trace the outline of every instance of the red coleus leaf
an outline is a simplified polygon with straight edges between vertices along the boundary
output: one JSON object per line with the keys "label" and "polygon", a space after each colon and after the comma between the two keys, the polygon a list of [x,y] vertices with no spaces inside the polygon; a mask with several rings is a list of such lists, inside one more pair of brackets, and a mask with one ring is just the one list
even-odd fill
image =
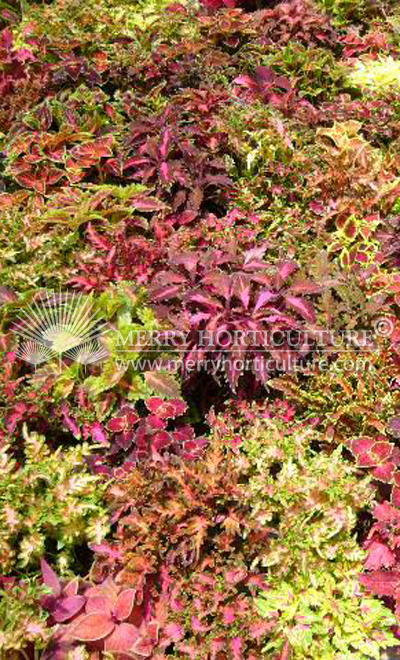
{"label": "red coleus leaf", "polygon": [[377,458],[377,462],[382,462],[386,459],[390,457],[393,448],[393,444],[389,442],[384,442],[376,442],[371,448],[371,454]]}
{"label": "red coleus leaf", "polygon": [[391,505],[389,502],[385,501],[375,507],[374,512],[373,512],[376,519],[380,522],[384,524],[396,525],[400,525],[400,510]]}
{"label": "red coleus leaf", "polygon": [[73,638],[80,641],[95,641],[103,639],[109,635],[115,628],[115,624],[107,614],[98,612],[86,615],[81,618],[76,625],[72,627],[70,633]]}
{"label": "red coleus leaf", "polygon": [[[392,462],[388,461],[381,465],[379,465],[373,469],[372,474],[374,478],[386,483],[390,483],[392,480],[396,469],[396,465]],[[363,466],[358,461],[358,465],[361,467]]]}
{"label": "red coleus leaf", "polygon": [[113,611],[115,618],[119,621],[123,621],[127,619],[130,615],[132,611],[135,602],[136,590],[134,589],[126,589],[120,593],[118,597]]}
{"label": "red coleus leaf", "polygon": [[387,596],[394,597],[400,584],[400,571],[390,571],[378,570],[371,573],[365,574],[359,577],[361,583],[371,592],[379,596]]}
{"label": "red coleus leaf", "polygon": [[154,397],[149,399],[145,401],[146,406],[150,412],[156,415],[162,419],[174,419],[174,418],[182,415],[187,409],[187,404],[183,400],[177,399],[168,400],[164,400],[158,397]]}
{"label": "red coleus leaf", "polygon": [[361,436],[356,438],[349,443],[349,447],[353,453],[357,456],[360,454],[370,453],[369,452],[375,443],[374,438],[367,436]]}
{"label": "red coleus leaf", "polygon": [[374,539],[364,544],[368,551],[368,556],[364,565],[367,570],[377,570],[383,568],[390,568],[396,563],[396,556],[385,543],[375,539]]}
{"label": "red coleus leaf", "polygon": [[127,426],[127,422],[126,417],[117,417],[110,420],[107,425],[107,429],[112,432],[121,432],[125,430]]}

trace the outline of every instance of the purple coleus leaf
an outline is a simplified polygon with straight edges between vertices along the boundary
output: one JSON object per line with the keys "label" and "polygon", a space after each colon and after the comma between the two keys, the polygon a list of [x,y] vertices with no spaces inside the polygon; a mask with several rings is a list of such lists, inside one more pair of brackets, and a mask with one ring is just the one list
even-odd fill
{"label": "purple coleus leaf", "polygon": [[86,600],[84,596],[78,595],[68,596],[64,598],[57,599],[54,605],[50,610],[51,613],[54,619],[57,623],[61,623],[66,621],[72,618],[81,611],[85,604]]}
{"label": "purple coleus leaf", "polygon": [[57,575],[50,566],[44,559],[41,559],[41,569],[43,581],[45,585],[49,587],[52,591],[52,596],[59,597],[61,594],[61,589],[62,591],[61,583]]}

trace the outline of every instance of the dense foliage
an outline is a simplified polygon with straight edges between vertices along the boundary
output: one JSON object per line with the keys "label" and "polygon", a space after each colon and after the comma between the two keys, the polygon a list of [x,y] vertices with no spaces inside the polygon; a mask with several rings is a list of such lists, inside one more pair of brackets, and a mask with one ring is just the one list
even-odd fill
{"label": "dense foliage", "polygon": [[400,11],[395,0],[138,0],[52,0],[45,2],[0,2],[0,477],[0,657],[5,660],[126,660],[184,658],[191,660],[379,660],[400,638],[400,158]]}

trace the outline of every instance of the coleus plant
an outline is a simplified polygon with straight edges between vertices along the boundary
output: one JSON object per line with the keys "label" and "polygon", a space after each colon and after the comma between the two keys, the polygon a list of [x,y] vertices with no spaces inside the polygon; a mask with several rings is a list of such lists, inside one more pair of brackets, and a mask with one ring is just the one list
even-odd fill
{"label": "coleus plant", "polygon": [[254,15],[254,22],[258,28],[259,40],[263,46],[280,45],[296,42],[304,43],[308,48],[312,45],[335,49],[338,42],[338,33],[333,27],[329,16],[323,12],[319,11],[314,3],[307,0],[290,0],[286,2],[280,2],[274,7]]}
{"label": "coleus plant", "polygon": [[360,582],[369,592],[383,598],[394,610],[400,625],[400,509],[387,501],[383,501],[375,506],[374,513],[374,522],[364,543],[364,547],[368,554],[365,563],[366,572],[360,576]]}
{"label": "coleus plant", "polygon": [[183,371],[188,376],[194,363],[200,366],[204,364],[206,369],[215,376],[219,373],[224,373],[232,389],[236,389],[240,376],[246,371],[252,371],[258,381],[265,384],[269,377],[278,369],[290,370],[290,359],[306,357],[312,349],[311,335],[306,336],[305,330],[315,322],[315,314],[312,303],[305,296],[321,292],[321,287],[310,281],[288,282],[298,267],[293,261],[284,261],[274,268],[262,260],[266,246],[246,250],[243,256],[236,253],[234,246],[230,252],[219,250],[172,255],[170,259],[170,269],[159,272],[150,288],[150,296],[159,317],[172,323],[174,328],[186,333],[184,351]]}
{"label": "coleus plant", "polygon": [[42,608],[50,614],[49,622],[58,625],[52,641],[43,658],[47,660],[65,660],[70,652],[78,643],[85,643],[92,659],[102,657],[102,651],[118,654],[119,659],[149,657],[158,640],[158,623],[144,616],[143,595],[136,589],[122,586],[109,577],[100,584],[94,586],[77,578],[63,584],[44,558],[41,563],[43,580],[51,593],[41,599]]}
{"label": "coleus plant", "polygon": [[[106,441],[110,448],[108,454],[108,464],[112,458],[122,454],[126,458],[121,468],[116,468],[117,473],[129,472],[130,467],[139,461],[151,458],[156,459],[162,454],[168,456],[172,454],[177,455],[186,460],[194,460],[200,457],[207,443],[206,438],[196,436],[194,429],[190,424],[175,422],[176,418],[181,418],[187,409],[187,404],[181,399],[163,399],[159,397],[151,397],[145,401],[148,414],[143,417],[139,416],[134,406],[128,403],[122,404],[115,416],[111,418],[104,429]],[[93,457],[92,463],[96,472],[110,473],[110,466],[104,462],[104,457],[97,455]]]}
{"label": "coleus plant", "polygon": [[236,93],[239,97],[244,96],[245,99],[252,101],[259,99],[266,103],[269,103],[289,116],[301,112],[309,122],[315,121],[318,115],[315,109],[311,103],[305,99],[300,98],[289,79],[278,75],[270,67],[264,66],[256,66],[253,75],[241,75],[234,79],[233,83],[240,87],[245,89],[244,93],[236,87]]}
{"label": "coleus plant", "polygon": [[162,658],[171,654],[190,659],[219,657],[222,652],[231,660],[238,660],[245,657],[257,658],[269,626],[257,614],[252,597],[256,588],[265,588],[264,575],[251,567],[261,548],[266,548],[272,531],[259,520],[251,519],[246,499],[246,464],[237,457],[222,436],[214,441],[201,460],[189,463],[177,460],[172,463],[161,458],[156,461],[145,461],[124,474],[120,473],[110,488],[110,505],[117,528],[114,540],[92,547],[97,553],[91,576],[97,583],[112,575],[117,583],[125,583],[152,595],[147,607],[154,615],[159,625],[159,640],[151,658]]}
{"label": "coleus plant", "polygon": [[226,134],[215,131],[214,141],[204,137],[209,126],[207,120],[204,125],[187,121],[185,104],[182,108],[171,104],[160,114],[142,116],[134,112],[134,117],[123,140],[123,148],[117,156],[108,160],[105,166],[106,170],[111,176],[137,182],[154,187],[157,197],[171,207],[172,215],[166,219],[176,226],[193,222],[203,209],[213,210],[226,202],[233,187],[232,181],[228,176],[222,156],[226,153]]}
{"label": "coleus plant", "polygon": [[392,485],[391,496],[392,503],[396,506],[400,506],[400,449],[385,436],[379,434],[375,437],[367,436],[363,436],[352,439],[348,444],[349,448],[356,458],[357,466],[364,468],[371,468],[371,473],[374,478],[386,484]]}

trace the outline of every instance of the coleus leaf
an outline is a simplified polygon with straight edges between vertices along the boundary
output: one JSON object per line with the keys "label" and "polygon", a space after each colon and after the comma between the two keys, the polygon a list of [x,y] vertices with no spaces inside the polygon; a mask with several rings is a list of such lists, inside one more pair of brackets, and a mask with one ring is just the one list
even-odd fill
{"label": "coleus leaf", "polygon": [[149,371],[144,373],[144,377],[147,385],[151,387],[153,391],[164,396],[176,398],[180,396],[180,387],[178,382],[171,374],[167,374],[154,371]]}
{"label": "coleus leaf", "polygon": [[80,641],[95,641],[103,639],[109,635],[115,629],[115,625],[111,618],[105,614],[99,612],[97,613],[92,613],[84,616],[71,628],[70,633],[73,638]]}
{"label": "coleus leaf", "polygon": [[80,612],[84,606],[86,601],[85,597],[80,595],[75,595],[71,596],[68,596],[62,599],[58,599],[51,611],[52,616],[57,623],[61,623],[70,619]]}
{"label": "coleus leaf", "polygon": [[104,646],[105,651],[112,653],[121,653],[131,655],[131,657],[135,657],[134,653],[132,650],[134,643],[139,639],[139,631],[137,627],[129,623],[121,623],[115,627],[114,631],[105,639]]}
{"label": "coleus leaf", "polygon": [[168,400],[164,400],[158,397],[154,397],[146,401],[146,406],[151,413],[155,414],[162,419],[172,419],[181,415],[187,410],[187,404],[182,400],[178,399]]}
{"label": "coleus leaf", "polygon": [[254,307],[254,312],[258,311],[261,308],[277,298],[277,294],[272,291],[268,290],[263,290],[259,295],[256,301],[256,303]]}
{"label": "coleus leaf", "polygon": [[359,576],[360,582],[371,592],[379,596],[387,596],[394,597],[400,585],[400,571],[391,571],[377,570],[377,571]]}
{"label": "coleus leaf", "polygon": [[133,644],[132,651],[137,654],[144,657],[148,657],[152,655],[153,650],[157,643],[158,639],[159,625],[155,622],[150,622],[141,630],[142,636]]}
{"label": "coleus leaf", "polygon": [[41,570],[44,583],[51,589],[54,596],[58,597],[61,593],[61,584],[59,578],[47,562],[43,559],[41,559]]}
{"label": "coleus leaf", "polygon": [[367,570],[377,570],[383,568],[391,568],[396,562],[396,556],[385,543],[377,539],[372,540],[367,542],[366,547],[368,552],[368,556],[364,565]]}
{"label": "coleus leaf", "polygon": [[293,273],[298,267],[296,263],[292,261],[288,261],[281,264],[278,268],[277,272],[275,276],[276,285],[279,289]]}
{"label": "coleus leaf", "polygon": [[311,322],[315,322],[315,314],[314,309],[311,303],[303,298],[291,296],[286,296],[285,300],[288,306],[298,311],[303,318]]}
{"label": "coleus leaf", "polygon": [[134,606],[136,594],[136,589],[126,589],[120,593],[115,604],[113,612],[115,617],[118,621],[124,621],[129,618]]}

